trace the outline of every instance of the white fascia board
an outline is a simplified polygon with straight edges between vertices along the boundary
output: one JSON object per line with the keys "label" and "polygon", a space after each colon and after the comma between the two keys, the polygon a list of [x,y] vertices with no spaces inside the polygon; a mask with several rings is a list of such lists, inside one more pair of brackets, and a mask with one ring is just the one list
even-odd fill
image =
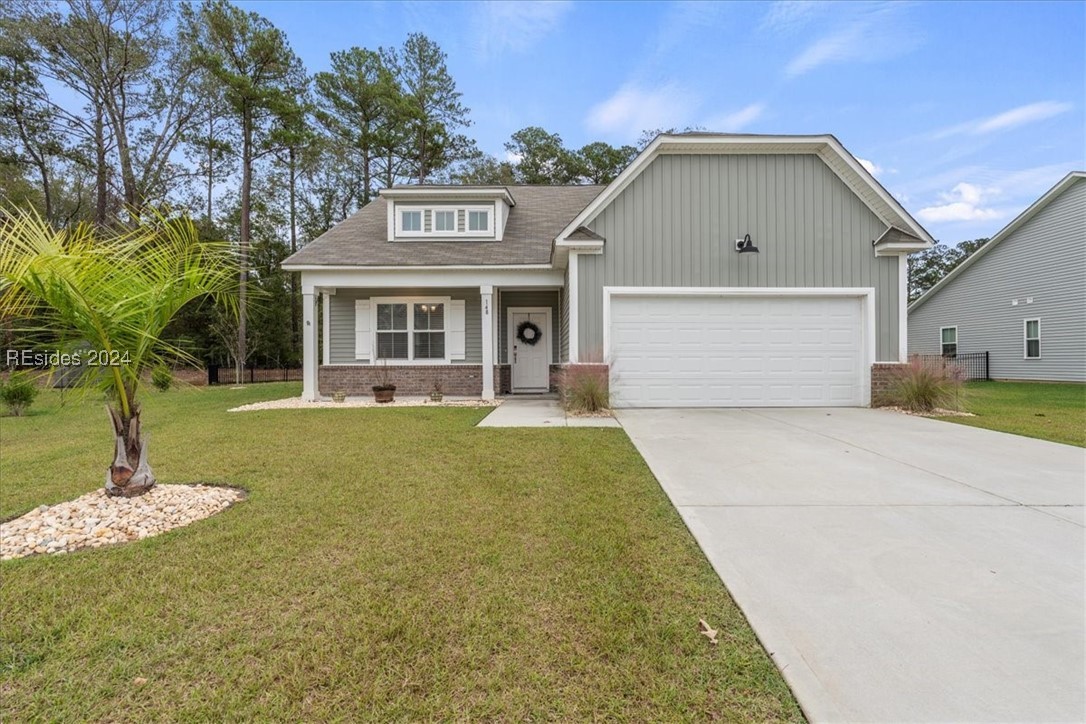
{"label": "white fascia board", "polygon": [[1011,235],[1027,222],[1035,216],[1076,181],[1086,178],[1086,172],[1071,172],[1041,197],[999,231],[982,246],[911,304],[908,308],[910,312],[921,306],[975,263],[992,249]]}
{"label": "white fascia board", "polygon": [[438,188],[423,186],[418,187],[383,189],[379,192],[381,196],[388,199],[423,200],[441,198],[472,198],[499,199],[503,200],[510,206],[516,206],[515,200],[507,188],[488,188],[446,187]]}
{"label": "white fascia board", "polygon": [[436,269],[415,269],[402,267],[383,270],[369,268],[331,269],[326,267],[318,270],[310,269],[302,271],[301,279],[303,292],[321,287],[350,288],[437,288],[462,287],[479,289],[486,286],[561,287],[564,283],[564,273],[561,269],[544,268],[532,269],[516,268],[494,269],[441,267]]}
{"label": "white fascia board", "polygon": [[499,265],[420,265],[416,266],[392,265],[377,266],[341,265],[290,264],[281,266],[283,270],[292,272],[325,271],[427,271],[439,272],[450,270],[454,271],[467,270],[546,270],[554,268],[551,264]]}

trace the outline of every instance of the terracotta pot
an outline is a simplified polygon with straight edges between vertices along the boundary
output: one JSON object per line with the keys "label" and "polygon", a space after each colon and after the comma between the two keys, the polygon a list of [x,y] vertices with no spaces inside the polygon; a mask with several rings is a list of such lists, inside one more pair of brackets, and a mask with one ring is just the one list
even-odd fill
{"label": "terracotta pot", "polygon": [[395,386],[390,385],[388,386],[373,386],[374,399],[378,403],[388,403],[394,401]]}

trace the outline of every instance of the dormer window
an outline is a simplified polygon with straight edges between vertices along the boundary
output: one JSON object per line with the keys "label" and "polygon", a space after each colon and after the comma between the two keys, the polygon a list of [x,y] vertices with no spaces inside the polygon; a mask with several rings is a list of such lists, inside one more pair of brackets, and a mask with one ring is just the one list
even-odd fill
{"label": "dormer window", "polygon": [[489,233],[490,229],[490,210],[469,210],[467,215],[468,227],[469,232]]}
{"label": "dormer window", "polygon": [[434,232],[456,233],[457,229],[457,212],[454,210],[435,210],[433,213],[433,228]]}
{"label": "dormer window", "polygon": [[423,228],[422,223],[422,218],[423,212],[420,210],[402,210],[400,214],[400,232],[414,232],[421,233]]}

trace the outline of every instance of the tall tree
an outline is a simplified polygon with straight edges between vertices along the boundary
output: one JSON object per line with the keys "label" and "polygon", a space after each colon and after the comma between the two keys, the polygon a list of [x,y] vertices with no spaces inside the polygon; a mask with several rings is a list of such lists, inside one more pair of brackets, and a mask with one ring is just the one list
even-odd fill
{"label": "tall tree", "polygon": [[988,238],[964,241],[954,246],[938,243],[930,249],[908,256],[908,301],[912,302],[932,287],[986,243]]}
{"label": "tall tree", "polygon": [[566,149],[560,135],[549,133],[542,128],[533,126],[522,129],[512,134],[510,141],[504,144],[506,151],[516,160],[514,173],[518,183],[531,184],[552,184],[557,185],[573,183],[582,175],[578,156]]}
{"label": "tall tree", "polygon": [[580,163],[581,174],[589,181],[596,184],[608,184],[631,163],[638,153],[637,148],[629,145],[614,147],[604,142],[598,141],[583,146],[577,153]]}
{"label": "tall tree", "polygon": [[437,43],[421,33],[411,33],[399,51],[382,50],[382,58],[386,66],[392,69],[405,101],[402,118],[407,130],[405,146],[400,155],[404,161],[408,172],[419,184],[425,183],[432,173],[443,169],[468,153],[472,143],[458,131],[471,125],[468,109],[461,104],[461,95],[447,67],[446,56]]}
{"label": "tall tree", "polygon": [[244,361],[247,357],[247,283],[249,272],[251,205],[254,160],[269,151],[267,143],[271,135],[274,120],[296,112],[296,79],[304,73],[300,61],[291,49],[284,33],[265,18],[254,12],[246,12],[223,0],[205,0],[197,12],[187,5],[183,11],[184,21],[194,34],[189,38],[196,62],[221,84],[226,101],[232,110],[240,131],[241,147],[240,223],[239,244],[240,255],[238,347],[236,377],[240,381]]}
{"label": "tall tree", "polygon": [[314,74],[314,81],[319,104],[316,117],[338,147],[356,163],[362,178],[362,204],[369,203],[375,190],[375,169],[379,161],[395,151],[398,139],[396,127],[403,122],[404,102],[392,70],[386,66],[379,52],[355,47],[346,51],[332,52],[331,57],[331,71]]}
{"label": "tall tree", "polygon": [[495,157],[477,150],[471,156],[457,164],[449,176],[450,181],[457,184],[474,185],[508,185],[517,183],[516,170],[515,165],[508,161],[500,161]]}

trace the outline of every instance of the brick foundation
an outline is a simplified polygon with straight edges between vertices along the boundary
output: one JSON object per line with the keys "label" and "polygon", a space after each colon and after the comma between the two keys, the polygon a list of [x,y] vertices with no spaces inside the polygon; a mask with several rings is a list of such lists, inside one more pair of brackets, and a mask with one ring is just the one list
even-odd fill
{"label": "brick foundation", "polygon": [[396,386],[396,394],[404,396],[426,396],[433,390],[435,381],[439,381],[445,395],[479,397],[482,393],[482,365],[453,364],[449,365],[406,365],[383,368],[367,365],[340,365],[320,366],[318,374],[318,390],[321,395],[330,395],[339,390],[351,395],[371,395],[373,386],[381,382],[386,375],[389,382]]}
{"label": "brick foundation", "polygon": [[888,392],[902,366],[900,363],[876,363],[871,366],[871,403],[874,408],[884,403],[885,394]]}

